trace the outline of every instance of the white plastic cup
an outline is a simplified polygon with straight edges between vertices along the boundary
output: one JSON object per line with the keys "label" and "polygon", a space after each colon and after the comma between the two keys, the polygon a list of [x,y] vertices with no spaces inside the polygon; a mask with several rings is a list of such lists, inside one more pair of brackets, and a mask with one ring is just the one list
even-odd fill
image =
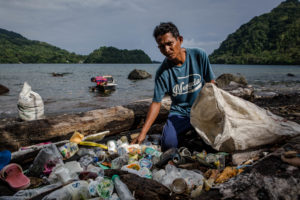
{"label": "white plastic cup", "polygon": [[117,144],[115,140],[110,140],[107,142],[108,152],[109,154],[113,154],[117,153]]}

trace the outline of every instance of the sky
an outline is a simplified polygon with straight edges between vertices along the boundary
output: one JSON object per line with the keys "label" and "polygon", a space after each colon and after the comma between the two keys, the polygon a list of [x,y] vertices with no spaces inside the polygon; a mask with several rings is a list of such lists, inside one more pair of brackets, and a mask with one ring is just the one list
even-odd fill
{"label": "sky", "polygon": [[39,40],[69,51],[79,54],[86,55],[102,46],[113,46],[120,49],[141,49],[150,56],[152,60],[162,61],[163,58],[152,35],[155,26],[162,22],[172,22],[178,27],[180,34],[184,37],[183,47],[195,47],[202,48],[209,54],[219,47],[222,41],[230,34],[236,31],[241,25],[246,23],[254,17],[269,12],[274,8],[280,4],[283,0],[166,0],[0,0],[0,28],[16,32],[31,40]]}

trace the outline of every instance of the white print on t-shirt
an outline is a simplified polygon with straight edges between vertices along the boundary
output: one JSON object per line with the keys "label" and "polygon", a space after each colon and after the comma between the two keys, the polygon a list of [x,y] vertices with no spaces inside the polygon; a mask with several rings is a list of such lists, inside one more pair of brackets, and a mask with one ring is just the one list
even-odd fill
{"label": "white print on t-shirt", "polygon": [[[181,82],[173,87],[173,94],[172,94],[175,98],[175,96],[184,94],[191,93],[198,90],[202,87],[201,76],[198,74],[193,74],[183,77],[178,77],[178,81],[179,79]],[[188,82],[191,76],[193,77],[192,82]]]}

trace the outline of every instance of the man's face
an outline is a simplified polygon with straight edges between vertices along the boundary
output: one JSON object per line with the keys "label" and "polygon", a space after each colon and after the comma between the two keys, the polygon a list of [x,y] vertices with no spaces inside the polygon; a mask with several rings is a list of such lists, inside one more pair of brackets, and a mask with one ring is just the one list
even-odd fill
{"label": "man's face", "polygon": [[158,47],[163,55],[167,57],[167,59],[172,60],[170,61],[175,60],[180,56],[181,46],[183,40],[184,39],[180,36],[176,38],[170,33],[166,33],[166,34],[157,37],[156,40]]}

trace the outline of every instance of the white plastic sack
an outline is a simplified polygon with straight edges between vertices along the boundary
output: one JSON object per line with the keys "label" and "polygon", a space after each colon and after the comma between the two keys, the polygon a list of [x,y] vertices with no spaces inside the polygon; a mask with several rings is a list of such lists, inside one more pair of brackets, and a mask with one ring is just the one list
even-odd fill
{"label": "white plastic sack", "polygon": [[191,111],[191,123],[195,129],[205,142],[210,145],[216,150],[230,152],[237,150],[243,150],[273,143],[277,141],[284,136],[294,136],[300,134],[300,125],[294,122],[288,121],[281,117],[277,116],[266,110],[259,107],[252,103],[238,97],[234,96],[210,83],[205,84],[205,85],[193,104]]}
{"label": "white plastic sack", "polygon": [[41,97],[38,93],[34,92],[31,90],[31,86],[26,82],[25,82],[22,90],[19,95],[18,107],[19,115],[22,120],[30,121],[31,120],[35,120],[43,118],[44,112],[44,106],[43,101]]}

